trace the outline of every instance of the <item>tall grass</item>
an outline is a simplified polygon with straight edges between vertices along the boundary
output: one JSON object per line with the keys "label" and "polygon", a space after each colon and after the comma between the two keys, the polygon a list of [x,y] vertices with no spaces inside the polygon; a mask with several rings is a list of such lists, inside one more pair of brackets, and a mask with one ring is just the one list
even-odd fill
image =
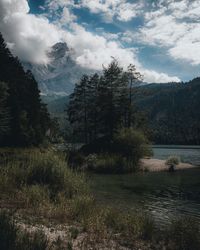
{"label": "tall grass", "polygon": [[9,154],[9,158],[5,156],[0,167],[0,189],[1,195],[8,196],[13,200],[17,200],[23,206],[32,208],[44,205],[54,206],[58,207],[58,206],[67,208],[73,199],[82,196],[89,196],[89,189],[84,176],[69,169],[67,163],[63,160],[63,156],[48,151],[42,152],[38,151],[26,152],[20,152],[18,156],[16,150],[13,155]]}
{"label": "tall grass", "polygon": [[137,170],[139,168],[138,167],[132,160],[122,156],[123,155],[115,154],[106,153],[102,154],[94,155],[89,155],[86,159],[87,168],[97,173],[112,174],[120,174],[133,172]]}
{"label": "tall grass", "polygon": [[[163,249],[176,250],[195,250],[200,249],[200,229],[198,224],[191,220],[186,219],[173,222],[170,228],[161,233],[156,230],[154,223],[151,217],[142,213],[124,212],[120,211],[116,208],[106,207],[96,202],[90,191],[84,175],[75,172],[70,169],[63,156],[47,150],[44,151],[36,150],[19,151],[15,150],[12,153],[0,152],[1,156],[0,171],[0,200],[6,204],[5,209],[8,204],[13,208],[19,208],[20,218],[24,216],[27,212],[28,216],[41,219],[53,220],[59,223],[68,223],[71,225],[78,225],[78,231],[75,227],[71,233],[75,239],[80,229],[88,235],[90,244],[92,241],[94,250],[97,242],[102,242],[102,239],[113,239],[122,245],[135,249],[135,243],[141,241],[148,245],[150,241],[154,243],[155,235],[162,240]],[[48,241],[45,235],[39,232],[29,234],[20,230],[17,226],[13,217],[5,213],[0,213],[0,249],[5,250],[21,250],[25,249],[36,250],[42,250],[47,249]],[[100,158],[93,157],[98,169],[109,168],[113,171],[117,164],[121,168],[121,160],[116,155],[100,156]],[[143,249],[157,249],[148,247]]]}

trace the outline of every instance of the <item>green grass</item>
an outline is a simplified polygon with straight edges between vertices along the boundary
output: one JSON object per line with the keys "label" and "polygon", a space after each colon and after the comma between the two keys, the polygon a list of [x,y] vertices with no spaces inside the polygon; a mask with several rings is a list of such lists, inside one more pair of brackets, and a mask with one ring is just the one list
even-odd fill
{"label": "green grass", "polygon": [[[28,150],[11,150],[7,152],[3,150],[0,151],[1,158],[0,169],[0,200],[6,210],[17,210],[16,215],[11,216],[6,213],[0,213],[0,249],[5,250],[23,249],[38,250],[48,249],[48,240],[44,234],[40,232],[28,233],[19,229],[16,223],[17,220],[22,220],[28,217],[33,224],[33,218],[43,225],[46,221],[58,224],[66,224],[71,226],[70,235],[66,249],[72,248],[72,241],[76,239],[80,233],[86,233],[88,242],[86,240],[86,248],[92,245],[94,248],[103,239],[109,242],[111,238],[120,245],[126,246],[133,248],[136,242],[143,242],[144,245],[153,244],[157,238],[161,238],[162,242],[170,250],[189,250],[192,243],[192,250],[200,249],[199,240],[199,225],[190,221],[183,221],[173,222],[170,228],[161,233],[155,228],[153,219],[144,213],[123,212],[115,208],[109,207],[95,201],[95,198],[91,195],[87,181],[83,174],[75,172],[69,168],[64,156],[48,150],[30,149]],[[117,156],[103,155],[100,158],[94,159],[99,169],[105,166],[110,167],[112,172],[116,165],[121,166],[120,160]]]}
{"label": "green grass", "polygon": [[63,159],[63,156],[50,151],[41,152],[38,150],[33,150],[31,151],[14,151],[12,157],[10,153],[2,158],[2,163],[0,169],[0,189],[1,197],[9,197],[9,200],[14,203],[16,201],[20,204],[21,208],[36,208],[37,212],[45,213],[42,210],[49,208],[50,211],[58,210],[63,211],[66,215],[75,199],[79,197],[90,196],[88,185],[83,174],[77,173],[71,170]]}
{"label": "green grass", "polygon": [[118,174],[129,173],[134,172],[138,170],[138,167],[132,160],[122,156],[123,155],[115,154],[103,153],[105,154],[97,154],[89,155],[86,159],[86,163],[87,169],[92,171],[96,173],[109,174]]}

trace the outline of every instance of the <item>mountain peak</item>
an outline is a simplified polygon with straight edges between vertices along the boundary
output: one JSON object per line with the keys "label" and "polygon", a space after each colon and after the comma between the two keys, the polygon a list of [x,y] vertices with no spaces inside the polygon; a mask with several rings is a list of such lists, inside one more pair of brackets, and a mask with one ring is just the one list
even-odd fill
{"label": "mountain peak", "polygon": [[49,53],[49,57],[54,58],[52,59],[57,59],[61,58],[65,56],[68,51],[69,53],[69,49],[66,43],[64,42],[58,42],[60,43],[55,43],[57,44],[53,45]]}

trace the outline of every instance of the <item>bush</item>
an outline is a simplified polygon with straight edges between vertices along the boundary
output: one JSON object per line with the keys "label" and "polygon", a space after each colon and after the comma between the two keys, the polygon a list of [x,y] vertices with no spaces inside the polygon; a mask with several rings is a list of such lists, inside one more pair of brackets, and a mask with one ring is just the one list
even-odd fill
{"label": "bush", "polygon": [[116,173],[120,172],[123,167],[123,161],[121,157],[113,154],[110,154],[106,153],[108,154],[93,155],[89,155],[89,156],[87,159],[88,169],[93,171],[97,173]]}
{"label": "bush", "polygon": [[97,173],[112,174],[119,174],[131,172],[134,170],[136,170],[134,167],[134,162],[133,164],[131,160],[128,160],[124,157],[120,155],[115,154],[111,154],[105,153],[106,154],[93,155],[89,155],[86,160],[88,170],[91,170]]}
{"label": "bush", "polygon": [[118,153],[135,163],[136,166],[142,157],[151,155],[152,152],[150,148],[149,143],[147,139],[144,134],[140,131],[136,130],[132,128],[124,128],[120,130],[119,130],[117,134],[115,135],[114,142],[117,153]]}
{"label": "bush", "polygon": [[171,156],[166,160],[165,164],[169,166],[172,165],[178,165],[180,162],[180,158],[176,156]]}
{"label": "bush", "polygon": [[67,161],[70,167],[74,169],[81,169],[83,166],[85,162],[85,158],[83,154],[82,153],[75,150],[69,150],[67,153]]}
{"label": "bush", "polygon": [[26,154],[20,157],[19,155],[15,161],[15,159],[11,160],[0,169],[0,180],[3,180],[0,184],[0,191],[9,194],[17,194],[21,200],[26,202],[26,205],[33,205],[37,206],[37,204],[50,201],[51,202],[58,201],[61,193],[64,199],[71,199],[77,195],[86,194],[88,193],[88,186],[83,175],[74,172],[69,168],[67,164],[63,159],[63,155],[58,155],[54,153],[44,151],[46,152],[41,152]]}

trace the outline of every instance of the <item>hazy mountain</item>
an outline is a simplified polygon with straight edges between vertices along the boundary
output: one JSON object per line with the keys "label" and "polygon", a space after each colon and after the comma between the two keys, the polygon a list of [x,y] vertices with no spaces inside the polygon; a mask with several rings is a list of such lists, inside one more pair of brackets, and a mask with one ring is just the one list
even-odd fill
{"label": "hazy mountain", "polygon": [[44,94],[48,94],[64,95],[68,95],[73,91],[74,85],[81,77],[85,73],[92,73],[88,69],[84,68],[77,64],[73,58],[73,50],[68,48],[67,43],[56,43],[51,49],[48,54],[50,61],[49,65],[40,65],[28,63],[23,63],[25,69],[31,70],[36,79],[39,84],[39,87],[43,95]]}

